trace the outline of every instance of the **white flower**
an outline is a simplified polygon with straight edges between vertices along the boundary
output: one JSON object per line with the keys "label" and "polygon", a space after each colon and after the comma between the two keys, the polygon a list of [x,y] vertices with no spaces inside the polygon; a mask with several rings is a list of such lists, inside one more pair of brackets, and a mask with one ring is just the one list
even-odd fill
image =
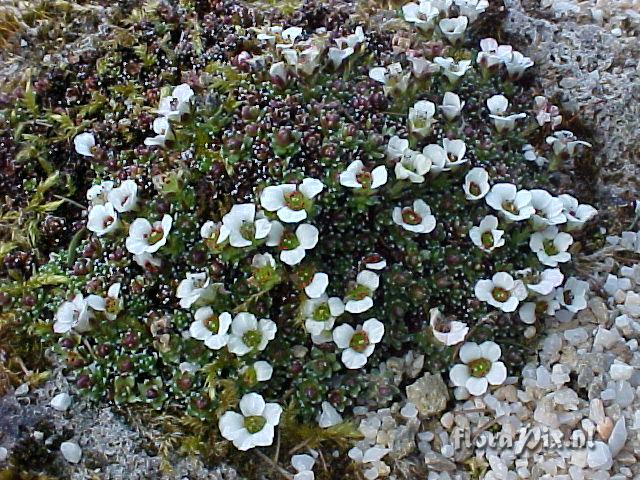
{"label": "white flower", "polygon": [[222,222],[217,223],[212,221],[207,221],[202,225],[200,230],[200,234],[202,238],[210,247],[214,247],[218,244],[224,243],[228,238],[230,234],[230,231],[227,226],[223,225]]}
{"label": "white flower", "polygon": [[176,295],[180,300],[180,306],[183,308],[189,308],[205,295],[210,284],[210,281],[206,273],[202,272],[203,273],[187,273],[186,278],[179,283],[176,291]]}
{"label": "white flower", "polygon": [[563,205],[563,212],[566,217],[568,229],[571,230],[581,229],[585,224],[597,215],[597,210],[589,204],[580,204],[576,198],[568,194],[561,194],[559,197]]}
{"label": "white flower", "polygon": [[331,340],[331,330],[337,317],[343,314],[345,309],[343,302],[338,297],[333,297],[329,298],[326,294],[322,294],[320,297],[306,300],[302,305],[301,314],[305,321],[305,329],[311,334],[312,340],[315,344],[325,343]]}
{"label": "white flower", "polygon": [[366,269],[373,270],[381,270],[386,268],[387,264],[386,260],[379,254],[375,253],[368,255],[362,260]]}
{"label": "white flower", "polygon": [[403,4],[402,11],[405,21],[414,24],[419,29],[425,32],[427,32],[433,29],[435,24],[435,21],[438,17],[440,13],[439,9],[434,6],[431,2],[422,0],[417,4],[412,2],[404,5]]}
{"label": "white flower", "polygon": [[424,175],[430,171],[432,164],[431,160],[422,153],[407,149],[404,154],[395,165],[394,170],[395,175],[398,180],[403,180],[407,179],[414,183],[422,183],[425,179]]}
{"label": "white flower", "polygon": [[460,97],[456,94],[452,92],[446,92],[444,95],[442,104],[440,107],[446,119],[450,121],[456,118],[461,112],[466,102],[461,102]]}
{"label": "white flower", "polygon": [[499,361],[501,354],[501,350],[498,344],[491,341],[487,341],[479,345],[474,342],[467,342],[460,348],[459,357],[463,363],[454,365],[449,372],[450,379],[454,386],[463,387],[472,395],[478,396],[484,394],[487,390],[489,385],[501,385],[506,379],[507,375],[507,371],[503,362]]}
{"label": "white flower", "polygon": [[430,165],[430,171],[434,173],[439,173],[450,169],[447,166],[449,160],[446,149],[441,146],[436,144],[429,144],[424,147],[422,153],[429,163]]}
{"label": "white flower", "polygon": [[335,40],[339,47],[343,47],[346,46],[351,47],[355,47],[360,44],[365,43],[366,39],[363,28],[362,26],[357,26],[354,31],[354,33],[349,35],[345,37],[340,37]]}
{"label": "white flower", "polygon": [[475,286],[475,295],[480,301],[484,301],[497,308],[505,312],[512,312],[516,310],[520,301],[524,300],[527,296],[527,291],[522,281],[513,279],[511,275],[505,272],[498,272],[493,275],[491,280],[486,279],[478,281]]}
{"label": "white flower", "polygon": [[455,321],[447,322],[437,307],[430,309],[430,324],[434,337],[443,344],[447,346],[458,344],[464,340],[469,331],[469,327],[464,322]]}
{"label": "white flower", "polygon": [[333,332],[333,339],[338,348],[343,349],[341,359],[344,365],[349,369],[359,369],[365,365],[369,356],[373,353],[376,344],[380,342],[384,334],[385,329],[383,323],[373,318],[366,321],[355,329],[351,326],[347,324],[343,324],[335,328]]}
{"label": "white flower", "polygon": [[272,222],[271,230],[266,241],[267,246],[278,246],[280,250],[280,259],[289,266],[298,265],[306,255],[306,251],[314,248],[318,242],[319,232],[315,226],[308,224],[302,224],[297,227],[294,233],[285,229],[283,225],[277,221]]}
{"label": "white flower", "polygon": [[270,380],[272,376],[273,372],[273,368],[268,362],[264,361],[255,361],[252,366],[246,366],[242,367],[239,371],[240,374],[250,379],[249,383],[264,382]]}
{"label": "white flower", "polygon": [[419,199],[414,201],[412,207],[395,207],[392,214],[392,218],[394,222],[410,232],[424,234],[429,233],[435,229],[436,223],[435,217],[431,213],[430,207],[423,200]]}
{"label": "white flower", "polygon": [[503,246],[505,243],[503,236],[505,231],[498,229],[498,218],[492,215],[488,215],[483,218],[478,226],[472,227],[469,232],[469,235],[475,245],[485,251],[490,252],[499,247]]}
{"label": "white flower", "polygon": [[515,79],[521,78],[525,70],[534,65],[534,62],[528,57],[526,57],[521,53],[517,51],[513,51],[511,55],[503,59],[503,62],[507,69],[510,78]]}
{"label": "white flower", "polygon": [[301,73],[308,76],[312,74],[319,64],[321,52],[315,45],[311,45],[300,52],[294,49],[286,49],[281,52],[288,64],[295,68],[296,72]]}
{"label": "white flower", "polygon": [[225,235],[222,235],[223,229],[227,229],[229,233],[228,237],[230,245],[237,248],[241,248],[251,246],[255,240],[265,239],[271,230],[271,222],[260,212],[256,213],[256,206],[251,203],[234,205],[228,213],[224,215],[222,221],[221,234],[218,239],[218,243],[222,243],[225,239]]}
{"label": "white flower", "polygon": [[81,155],[85,156],[94,157],[93,151],[96,144],[94,135],[89,132],[85,132],[78,135],[74,138],[74,144],[76,152]]}
{"label": "white flower", "polygon": [[373,294],[379,286],[379,276],[374,272],[367,270],[363,270],[357,275],[355,284],[348,290],[345,300],[346,300],[345,309],[347,312],[354,313],[361,313],[369,309],[373,306]]}
{"label": "white flower", "polygon": [[93,312],[89,309],[100,310],[104,310],[104,299],[94,295],[90,295],[85,299],[82,294],[78,294],[70,301],[66,301],[61,304],[55,314],[53,329],[54,333],[66,333],[73,329],[82,332],[89,330],[90,326],[89,322],[93,317]]}
{"label": "white flower", "polygon": [[155,257],[147,252],[143,252],[142,254],[134,255],[133,256],[134,261],[140,266],[146,270],[152,272],[156,272],[162,263],[161,260]]}
{"label": "white flower", "polygon": [[303,29],[299,27],[289,27],[281,31],[281,35],[282,39],[289,44],[295,43],[296,39],[303,34]]}
{"label": "white flower", "polygon": [[465,182],[463,188],[465,192],[465,195],[468,200],[480,200],[486,196],[490,189],[488,172],[483,167],[475,167],[469,171],[465,177]]}
{"label": "white flower", "polygon": [[537,254],[539,260],[543,265],[555,267],[560,263],[564,263],[570,261],[572,255],[567,251],[573,242],[573,238],[570,234],[563,232],[559,232],[557,226],[551,226],[540,232],[535,232],[531,235],[529,243],[531,250]]}
{"label": "white flower", "polygon": [[280,26],[267,26],[260,29],[257,28],[253,30],[258,30],[257,39],[263,41],[267,41],[271,43],[275,43],[277,36],[282,33],[283,28]]}
{"label": "white flower", "polygon": [[509,105],[508,99],[502,95],[494,95],[487,100],[487,106],[490,112],[490,117],[493,121],[495,127],[498,132],[501,132],[507,130],[513,130],[517,119],[523,118],[527,117],[525,113],[506,115]]}
{"label": "white flower", "polygon": [[383,89],[386,95],[394,91],[401,93],[405,92],[408,86],[408,81],[411,73],[403,73],[401,63],[394,63],[386,67],[374,67],[369,72],[369,77],[374,80],[384,85]]}
{"label": "white flower", "polygon": [[121,289],[121,283],[118,282],[111,285],[108,290],[106,299],[104,299],[104,309],[105,317],[109,320],[115,320],[118,314],[123,308],[122,300],[119,298]]}
{"label": "white flower", "polygon": [[566,217],[563,212],[563,203],[561,199],[553,196],[546,190],[538,189],[532,189],[530,192],[532,197],[531,202],[532,207],[535,209],[535,213],[532,218],[535,227],[564,224],[566,221]]}
{"label": "white flower", "polygon": [[446,169],[457,166],[468,161],[464,156],[466,152],[466,146],[464,141],[458,139],[450,140],[447,138],[443,138],[443,146],[446,153],[446,163],[445,165]]}
{"label": "white flower", "polygon": [[559,156],[566,153],[571,157],[575,155],[578,148],[582,146],[590,149],[592,145],[588,142],[577,140],[575,136],[572,132],[565,130],[553,132],[553,135],[546,138],[546,143],[552,146],[553,151],[556,156]]}
{"label": "white flower", "polygon": [[144,139],[144,144],[148,146],[157,146],[164,147],[167,140],[173,139],[173,135],[171,129],[168,117],[159,117],[154,120],[152,126],[153,130],[156,135],[152,137],[148,137]]}
{"label": "white flower", "polygon": [[323,183],[319,180],[312,178],[305,178],[299,186],[292,184],[284,184],[277,186],[268,186],[261,192],[260,201],[262,205],[267,211],[276,212],[279,219],[288,223],[297,223],[307,218],[307,211],[312,204],[311,200],[321,192],[324,188]]}
{"label": "white flower", "polygon": [[507,58],[511,55],[512,47],[508,45],[499,45],[495,39],[491,38],[485,38],[480,41],[480,45],[481,51],[477,54],[476,62],[480,65],[486,68],[490,68],[496,65],[502,64],[505,58]]}
{"label": "white flower", "polygon": [[314,480],[315,477],[312,469],[315,463],[315,459],[310,455],[304,454],[298,455],[293,455],[291,459],[291,463],[294,468],[298,472],[293,476],[293,480]]}
{"label": "white flower", "polygon": [[435,122],[434,117],[436,109],[434,103],[425,100],[421,100],[416,102],[413,107],[410,107],[408,117],[408,123],[410,131],[422,137],[426,136],[430,132],[432,124]]}
{"label": "white flower", "polygon": [[458,7],[460,15],[468,17],[470,23],[475,22],[481,13],[482,14],[489,6],[489,0],[455,0],[455,3]]}
{"label": "white flower", "polygon": [[469,22],[469,20],[465,15],[453,18],[445,18],[439,21],[440,30],[447,40],[454,45],[460,42],[464,36],[466,30]]}
{"label": "white flower", "polygon": [[112,204],[116,211],[121,213],[128,212],[136,208],[137,200],[137,184],[132,180],[129,179],[122,182],[119,187],[115,188],[108,192],[108,201]]}
{"label": "white flower", "polygon": [[404,156],[406,151],[409,150],[409,141],[406,139],[402,139],[397,136],[392,136],[389,141],[386,150],[387,154],[390,158],[395,159]]}
{"label": "white flower", "polygon": [[254,315],[247,312],[241,312],[236,315],[232,322],[231,328],[231,332],[228,343],[228,350],[236,355],[241,356],[251,352],[261,351],[265,349],[269,341],[274,339],[277,329],[276,323],[269,319],[261,319],[258,321]]}
{"label": "white flower", "polygon": [[537,154],[535,148],[530,144],[525,144],[522,149],[525,160],[533,162],[540,167],[544,165],[547,161],[547,159]]}
{"label": "white flower", "polygon": [[546,295],[537,297],[536,302],[526,302],[521,305],[518,312],[522,322],[530,325],[536,323],[537,316],[545,314],[549,316],[554,316],[556,311],[560,309],[560,302],[555,298],[553,293]]}
{"label": "white flower", "polygon": [[[540,295],[547,295],[554,291],[556,287],[560,286],[564,280],[564,276],[558,268],[546,269],[539,275],[531,279],[531,282],[526,284],[528,289]],[[538,283],[530,283],[534,281]]]}
{"label": "white flower", "polygon": [[538,124],[541,127],[550,122],[551,129],[557,128],[562,122],[563,117],[560,113],[560,109],[555,105],[551,104],[545,96],[538,95],[534,97],[534,110]]}
{"label": "white flower", "polygon": [[104,204],[109,200],[107,200],[109,192],[113,189],[114,182],[110,181],[104,181],[104,182],[94,185],[87,190],[86,198],[90,201],[92,205],[100,205]]}
{"label": "white flower", "polygon": [[440,71],[440,67],[434,63],[422,57],[418,57],[411,55],[407,55],[407,59],[411,62],[412,66],[412,72],[416,78],[421,78],[430,74],[436,73]]}
{"label": "white flower", "polygon": [[346,170],[340,173],[339,180],[341,185],[349,188],[371,190],[375,189],[383,185],[387,182],[387,171],[385,166],[381,165],[370,171],[364,167],[362,160],[355,160],[349,164]]}
{"label": "white flower", "polygon": [[89,212],[87,222],[87,228],[99,236],[105,235],[115,230],[119,225],[118,216],[112,204],[107,202],[106,204],[93,206]]}
{"label": "white flower", "polygon": [[325,292],[329,282],[328,274],[321,272],[316,272],[313,277],[310,283],[304,287],[305,292],[309,298],[319,298]]}
{"label": "white flower", "polygon": [[179,120],[184,113],[188,113],[190,110],[190,101],[194,94],[194,92],[188,84],[181,84],[173,89],[172,95],[163,97],[160,100],[157,112],[160,116]]}
{"label": "white flower", "polygon": [[497,183],[492,186],[491,190],[485,198],[487,204],[494,209],[502,213],[508,221],[519,221],[528,219],[536,212],[531,205],[531,193],[527,190],[517,190],[515,185],[507,183]]}
{"label": "white flower", "polygon": [[254,393],[248,393],[243,396],[239,403],[241,413],[226,411],[219,420],[219,428],[223,437],[233,442],[234,446],[240,450],[245,451],[258,446],[267,446],[273,443],[275,425],[279,424],[282,407],[275,403],[266,403],[261,395]]}
{"label": "white flower", "polygon": [[284,84],[286,83],[288,78],[288,74],[285,62],[277,62],[272,64],[269,70],[270,77],[276,82],[280,82]]}
{"label": "white flower", "polygon": [[471,67],[471,60],[461,60],[457,62],[452,57],[434,57],[434,63],[440,67],[443,73],[450,83],[456,83]]}
{"label": "white flower", "polygon": [[231,316],[228,312],[224,312],[219,315],[214,314],[212,307],[199,307],[194,314],[194,322],[190,324],[189,332],[192,338],[203,341],[207,347],[214,350],[218,350],[227,345],[229,338],[228,331],[232,322]]}
{"label": "white flower", "polygon": [[343,421],[342,417],[333,406],[332,404],[324,400],[321,405],[322,410],[320,414],[316,417],[318,424],[321,428],[328,428],[335,425],[339,424]]}
{"label": "white flower", "polygon": [[171,229],[173,220],[170,215],[165,214],[161,221],[156,221],[153,225],[146,219],[142,218],[138,218],[133,221],[129,228],[129,235],[126,240],[126,249],[133,254],[154,253],[167,243],[167,237]]}
{"label": "white flower", "polygon": [[587,304],[586,296],[589,289],[588,282],[580,280],[575,277],[570,277],[565,284],[563,288],[558,288],[556,291],[556,298],[561,305],[571,312],[575,313],[586,308]]}
{"label": "white flower", "polygon": [[342,49],[335,47],[330,47],[327,55],[335,69],[339,68],[343,61],[354,53],[354,49],[351,47],[347,47]]}

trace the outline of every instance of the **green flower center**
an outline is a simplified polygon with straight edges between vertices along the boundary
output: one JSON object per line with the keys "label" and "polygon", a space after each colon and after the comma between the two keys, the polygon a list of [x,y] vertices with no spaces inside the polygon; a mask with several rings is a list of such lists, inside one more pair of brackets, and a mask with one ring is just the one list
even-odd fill
{"label": "green flower center", "polygon": [[419,225],[422,221],[422,217],[416,212],[412,209],[407,207],[402,210],[402,219],[405,224],[412,225]]}
{"label": "green flower center", "polygon": [[262,416],[248,416],[250,417],[245,417],[244,422],[244,426],[250,434],[254,434],[262,430],[266,423],[266,419]]}
{"label": "green flower center", "polygon": [[510,201],[503,201],[502,206],[503,210],[513,214],[517,214],[518,210],[514,204]]}
{"label": "green flower center", "polygon": [[550,256],[557,255],[559,252],[552,240],[546,240],[544,243],[544,250],[546,254]]}
{"label": "green flower center", "polygon": [[481,190],[480,186],[476,183],[475,182],[471,182],[469,186],[469,192],[474,196],[478,196],[481,194]]}
{"label": "green flower center", "polygon": [[484,358],[480,358],[469,362],[468,366],[471,376],[478,378],[483,377],[487,375],[491,368],[491,362]]}
{"label": "green flower center", "polygon": [[247,240],[251,240],[254,238],[255,234],[255,226],[253,222],[245,221],[244,220],[241,226],[240,225],[239,231],[242,237]]}
{"label": "green flower center", "polygon": [[253,349],[257,348],[261,342],[262,338],[262,334],[257,330],[249,330],[243,334],[242,339],[244,344]]}
{"label": "green flower center", "polygon": [[316,321],[324,321],[328,320],[331,316],[331,313],[328,304],[324,303],[319,305],[315,308],[315,309],[313,313],[313,319]]}
{"label": "green flower center", "polygon": [[497,287],[492,290],[492,295],[495,300],[499,302],[505,302],[509,299],[510,295],[510,292],[502,288]]}
{"label": "green flower center", "polygon": [[347,297],[352,300],[362,300],[367,297],[370,296],[371,292],[365,285],[357,284],[350,292],[349,290]]}
{"label": "green flower center", "polygon": [[275,270],[271,265],[267,265],[257,269],[254,274],[255,281],[260,285],[265,285],[270,282],[274,275]]}
{"label": "green flower center", "polygon": [[153,228],[149,234],[147,238],[148,243],[149,245],[153,245],[159,242],[163,237],[163,232],[162,228]]}
{"label": "green flower center", "polygon": [[349,344],[350,348],[357,352],[363,352],[369,345],[369,341],[367,333],[364,331],[357,331],[352,337]]}
{"label": "green flower center", "polygon": [[202,322],[205,327],[210,331],[214,333],[216,333],[219,331],[220,325],[219,317],[216,315],[211,315],[203,320]]}
{"label": "green flower center", "polygon": [[106,302],[105,308],[106,312],[112,314],[116,314],[119,310],[118,300],[110,297],[106,299],[105,304]]}
{"label": "green flower center", "polygon": [[485,232],[481,235],[481,241],[482,245],[486,248],[491,248],[494,244],[494,239],[493,234],[489,231]]}
{"label": "green flower center", "polygon": [[305,205],[305,198],[303,194],[297,190],[292,191],[294,192],[289,192],[284,195],[285,203],[290,209],[298,211],[304,209]]}
{"label": "green flower center", "polygon": [[283,236],[280,243],[280,250],[292,250],[298,247],[300,243],[296,236],[291,232],[286,232]]}
{"label": "green flower center", "polygon": [[362,188],[367,189],[371,187],[372,183],[372,175],[370,172],[366,171],[362,171],[362,172],[356,175],[356,179],[358,182],[362,187]]}
{"label": "green flower center", "polygon": [[[257,382],[257,372],[256,372],[254,367],[248,367],[243,373],[243,382],[249,386],[254,386]],[[263,417],[258,417],[261,418]]]}

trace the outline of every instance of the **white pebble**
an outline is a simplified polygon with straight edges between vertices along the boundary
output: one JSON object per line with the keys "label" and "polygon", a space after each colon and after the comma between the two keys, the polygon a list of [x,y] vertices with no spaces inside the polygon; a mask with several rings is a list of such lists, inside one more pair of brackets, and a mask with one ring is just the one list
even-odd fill
{"label": "white pebble", "polygon": [[60,444],[60,450],[63,456],[68,462],[76,464],[80,461],[82,455],[82,451],[78,444],[74,442],[67,441]]}
{"label": "white pebble", "polygon": [[52,398],[50,404],[55,410],[62,411],[66,411],[71,404],[71,398],[68,393],[63,392],[59,394]]}

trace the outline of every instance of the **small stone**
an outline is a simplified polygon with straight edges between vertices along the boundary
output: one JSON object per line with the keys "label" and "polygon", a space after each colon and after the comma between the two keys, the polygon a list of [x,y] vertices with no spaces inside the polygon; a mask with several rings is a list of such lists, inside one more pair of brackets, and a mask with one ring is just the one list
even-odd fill
{"label": "small stone", "polygon": [[605,416],[603,403],[601,399],[592,399],[590,402],[590,408],[589,417],[594,423],[598,424],[604,422]]}
{"label": "small stone", "polygon": [[453,426],[454,420],[454,416],[452,412],[447,412],[441,417],[440,422],[443,426],[444,428],[448,430]]}
{"label": "small stone", "polygon": [[590,309],[594,315],[598,323],[602,325],[606,324],[608,320],[608,310],[603,300],[599,297],[594,297],[589,300],[588,305]]}
{"label": "small stone", "polygon": [[406,393],[408,401],[412,403],[417,407],[419,414],[425,417],[432,416],[445,410],[449,396],[448,389],[440,374],[425,373],[425,375],[412,384],[406,387]]}
{"label": "small stone", "polygon": [[575,346],[580,344],[586,341],[589,337],[589,335],[585,328],[580,327],[573,329],[569,329],[564,332],[564,337],[571,345]]}
{"label": "small stone", "polygon": [[22,396],[26,395],[29,391],[29,385],[26,383],[24,383],[20,385],[20,386],[16,388],[14,393],[16,397],[17,396]]}
{"label": "small stone", "polygon": [[587,461],[589,468],[596,470],[608,470],[612,465],[613,461],[611,453],[607,444],[601,441],[595,441],[592,448],[588,450],[587,457]]}
{"label": "small stone", "polygon": [[445,456],[434,451],[430,451],[425,454],[425,463],[428,469],[439,471],[453,471],[457,469],[456,464],[447,458]]}
{"label": "small stone", "polygon": [[4,462],[7,460],[8,454],[8,450],[4,447],[0,447],[0,462]]}
{"label": "small stone", "polygon": [[624,446],[627,440],[627,431],[626,427],[625,418],[621,417],[616,423],[614,427],[608,440],[608,445],[611,452],[612,457],[615,458],[620,452]]}
{"label": "small stone", "polygon": [[634,367],[633,367],[622,362],[616,362],[611,365],[609,372],[613,380],[629,380],[634,372]]}
{"label": "small stone", "polygon": [[62,411],[66,411],[71,404],[71,398],[68,393],[63,392],[57,395],[51,400],[50,404],[55,410]]}
{"label": "small stone", "polygon": [[63,456],[68,462],[76,464],[80,461],[82,455],[82,451],[78,444],[74,442],[68,441],[64,441],[60,446],[60,450]]}
{"label": "small stone", "polygon": [[613,429],[613,423],[610,417],[605,417],[604,421],[597,424],[596,429],[601,438],[606,442],[609,438]]}
{"label": "small stone", "polygon": [[418,411],[416,407],[413,403],[409,402],[407,402],[402,408],[400,411],[401,416],[408,419],[414,418],[418,415]]}
{"label": "small stone", "polygon": [[608,330],[603,327],[598,327],[594,340],[593,346],[595,351],[601,351],[611,349],[621,338],[617,330]]}
{"label": "small stone", "polygon": [[322,401],[322,412],[318,416],[317,420],[320,427],[325,428],[331,427],[338,424],[342,422],[342,417],[332,405],[326,401]]}
{"label": "small stone", "polygon": [[551,380],[555,385],[559,386],[570,381],[569,372],[570,374],[570,368],[562,364],[557,364],[553,366],[551,376]]}

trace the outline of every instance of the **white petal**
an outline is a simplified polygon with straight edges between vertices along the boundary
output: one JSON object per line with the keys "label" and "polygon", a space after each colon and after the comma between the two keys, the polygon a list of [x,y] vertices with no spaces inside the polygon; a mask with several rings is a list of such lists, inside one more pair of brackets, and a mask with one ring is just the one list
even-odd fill
{"label": "white petal", "polygon": [[239,403],[240,410],[245,417],[262,415],[265,407],[265,402],[262,396],[256,393],[248,393],[243,396]]}
{"label": "white petal", "polygon": [[296,236],[300,243],[300,246],[306,250],[311,249],[315,247],[318,241],[318,237],[319,233],[318,229],[314,226],[309,224],[301,224],[296,230]]}
{"label": "white petal", "polygon": [[244,417],[237,412],[227,411],[220,417],[219,426],[220,431],[223,437],[228,440],[233,441],[242,436],[247,432],[244,426]]}
{"label": "white petal", "polygon": [[350,300],[346,302],[345,309],[346,311],[352,313],[361,313],[366,311],[373,307],[373,299],[370,297],[366,297],[361,300]]}
{"label": "white petal", "polygon": [[357,352],[350,348],[348,348],[342,352],[341,359],[344,365],[349,369],[358,369],[362,367],[366,364],[367,360],[367,356],[362,353]]}
{"label": "white petal", "polygon": [[329,282],[329,278],[327,274],[322,272],[318,272],[314,274],[313,279],[311,283],[304,288],[305,292],[309,298],[319,298],[325,291],[327,287]]}
{"label": "white petal", "polygon": [[231,329],[234,335],[241,336],[248,331],[253,330],[257,330],[258,326],[257,320],[255,316],[246,312],[242,312],[237,314],[233,320]]}
{"label": "white petal", "polygon": [[363,329],[367,334],[370,343],[374,344],[380,342],[384,334],[385,330],[384,324],[376,319],[369,319],[363,323]]}
{"label": "white petal", "polygon": [[299,187],[299,191],[303,193],[306,198],[311,199],[320,193],[324,188],[324,184],[320,180],[313,178],[305,178]]}
{"label": "white petal", "polygon": [[280,255],[280,259],[286,264],[291,266],[296,265],[301,262],[306,255],[306,250],[300,246],[296,248],[291,250],[285,250],[281,251]]}
{"label": "white petal", "polygon": [[474,342],[467,342],[460,348],[459,353],[459,357],[461,361],[467,364],[474,360],[482,358],[482,352],[479,346]]}
{"label": "white petal", "polygon": [[507,371],[505,366],[503,362],[494,362],[490,370],[486,376],[487,381],[492,385],[499,385],[503,384],[506,379],[507,375]]}
{"label": "white petal", "polygon": [[267,381],[271,379],[273,371],[273,367],[269,363],[265,361],[258,361],[254,363],[253,367],[256,373],[256,377],[258,381]]}
{"label": "white petal", "polygon": [[461,364],[455,364],[451,369],[449,373],[449,377],[451,381],[454,386],[466,386],[466,381],[470,378],[469,370],[467,365]]}
{"label": "white petal", "polygon": [[342,324],[334,329],[332,334],[334,343],[336,344],[338,348],[348,348],[352,337],[355,331],[350,325],[346,324]]}
{"label": "white petal", "polygon": [[479,345],[479,347],[482,353],[482,358],[488,359],[492,362],[496,362],[500,358],[501,354],[501,350],[498,344],[494,342],[490,341],[486,341]]}
{"label": "white petal", "polygon": [[368,270],[363,270],[357,275],[356,282],[359,284],[363,285],[372,291],[375,291],[379,286],[379,278],[378,274]]}
{"label": "white petal", "polygon": [[469,377],[465,385],[466,388],[471,395],[478,396],[483,394],[487,391],[488,385],[488,380],[484,377],[477,378],[475,377]]}

